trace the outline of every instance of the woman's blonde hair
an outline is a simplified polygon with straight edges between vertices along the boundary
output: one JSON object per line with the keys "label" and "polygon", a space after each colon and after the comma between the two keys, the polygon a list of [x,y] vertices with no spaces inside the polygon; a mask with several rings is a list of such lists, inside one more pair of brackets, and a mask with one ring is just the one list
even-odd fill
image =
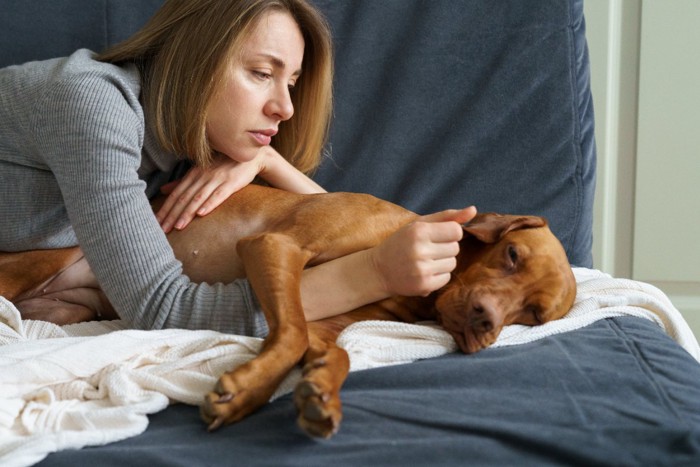
{"label": "woman's blonde hair", "polygon": [[295,115],[281,125],[271,145],[301,171],[307,173],[314,170],[319,164],[329,128],[332,103],[333,59],[329,27],[321,14],[304,0],[167,0],[143,28],[128,39],[100,54],[98,60],[115,64],[134,63],[142,74],[142,100],[147,120],[162,147],[169,152],[186,156],[196,165],[206,167],[211,161],[213,154],[206,135],[206,122],[208,106],[216,97],[228,67],[259,20],[266,13],[273,10],[288,12],[298,24],[305,42],[302,75],[291,94]]}

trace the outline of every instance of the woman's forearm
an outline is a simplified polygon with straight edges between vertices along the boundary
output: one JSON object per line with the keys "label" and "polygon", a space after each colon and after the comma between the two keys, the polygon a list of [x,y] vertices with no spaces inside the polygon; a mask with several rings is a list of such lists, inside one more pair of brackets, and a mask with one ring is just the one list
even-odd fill
{"label": "woman's forearm", "polygon": [[476,208],[470,207],[458,210],[448,210],[421,217],[401,228],[375,247],[350,254],[305,270],[302,275],[301,296],[307,322],[339,314],[394,295],[411,296],[425,296],[447,284],[456,265],[456,257],[459,252],[459,241],[463,236],[462,224],[472,219],[476,213]]}
{"label": "woman's forearm", "polygon": [[389,296],[381,277],[373,266],[371,250],[363,250],[305,270],[302,275],[301,288],[301,297],[307,322],[312,321],[336,315],[385,298]]}

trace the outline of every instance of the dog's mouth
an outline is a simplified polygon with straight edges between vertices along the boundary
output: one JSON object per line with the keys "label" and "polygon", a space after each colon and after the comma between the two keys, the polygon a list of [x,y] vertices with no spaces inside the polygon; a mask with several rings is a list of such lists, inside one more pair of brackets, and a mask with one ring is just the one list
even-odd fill
{"label": "dog's mouth", "polygon": [[452,336],[460,350],[466,354],[473,354],[482,350],[490,346],[496,341],[499,332],[487,332],[489,333],[475,331],[468,326],[461,328],[452,328],[442,324],[443,328]]}
{"label": "dog's mouth", "polygon": [[476,301],[472,299],[472,294],[470,290],[456,288],[445,292],[438,299],[435,304],[438,323],[448,332],[452,335],[461,351],[467,354],[475,353],[493,344],[501,331],[502,325],[492,317],[492,313],[479,306],[475,306]]}

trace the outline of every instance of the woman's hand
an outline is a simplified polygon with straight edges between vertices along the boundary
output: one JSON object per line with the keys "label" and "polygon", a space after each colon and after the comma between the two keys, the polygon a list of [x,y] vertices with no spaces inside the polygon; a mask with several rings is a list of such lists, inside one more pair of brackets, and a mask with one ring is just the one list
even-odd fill
{"label": "woman's hand", "polygon": [[459,242],[464,234],[461,224],[468,222],[476,215],[476,210],[473,206],[459,210],[448,210],[421,217],[400,229],[372,250],[374,266],[382,282],[384,290],[388,295],[425,296],[447,284],[456,265],[456,257],[459,252]]}
{"label": "woman's hand", "polygon": [[256,158],[246,162],[237,162],[225,156],[220,155],[215,158],[212,166],[206,169],[194,167],[181,179],[162,186],[161,191],[168,196],[163,205],[155,215],[166,234],[173,228],[182,230],[197,216],[203,216],[211,212],[230,196],[252,182],[258,175],[273,186],[290,191],[305,193],[324,192],[322,188],[291,165],[270,146],[261,149]]}
{"label": "woman's hand", "polygon": [[206,169],[195,167],[191,168],[182,179],[166,184],[161,188],[161,192],[168,195],[163,205],[155,215],[166,234],[174,228],[180,230],[186,227],[196,215],[203,216],[210,212],[217,207],[231,195],[250,183],[260,171],[259,161],[254,160],[244,163],[239,163],[224,156],[217,156],[210,167]]}

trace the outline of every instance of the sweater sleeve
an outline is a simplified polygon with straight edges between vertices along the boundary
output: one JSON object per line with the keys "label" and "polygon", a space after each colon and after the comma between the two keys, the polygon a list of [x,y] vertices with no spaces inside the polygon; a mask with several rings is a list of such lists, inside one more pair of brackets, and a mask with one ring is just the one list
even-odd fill
{"label": "sweater sleeve", "polygon": [[79,243],[102,288],[119,315],[135,327],[145,329],[175,328],[196,329],[212,329],[228,333],[261,336],[267,334],[267,325],[247,281],[240,280],[230,284],[195,284],[186,277],[152,211],[145,192],[146,185],[138,176],[144,138],[144,116],[133,86],[119,79],[118,73],[110,76],[94,72],[86,72],[67,79],[53,81],[36,110],[32,131],[38,148],[59,184],[69,218]]}

